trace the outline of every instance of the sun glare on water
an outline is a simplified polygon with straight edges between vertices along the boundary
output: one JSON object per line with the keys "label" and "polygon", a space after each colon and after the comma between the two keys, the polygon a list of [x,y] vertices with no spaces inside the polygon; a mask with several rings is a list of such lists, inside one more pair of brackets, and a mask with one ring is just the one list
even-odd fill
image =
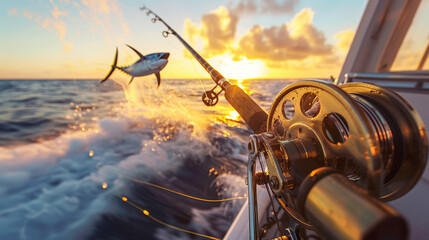
{"label": "sun glare on water", "polygon": [[227,116],[225,116],[225,119],[236,121],[238,121],[240,116],[238,112],[233,110],[232,112],[231,110]]}
{"label": "sun glare on water", "polygon": [[237,79],[237,81],[236,85],[242,89],[245,90],[245,86],[243,84],[243,79]]}

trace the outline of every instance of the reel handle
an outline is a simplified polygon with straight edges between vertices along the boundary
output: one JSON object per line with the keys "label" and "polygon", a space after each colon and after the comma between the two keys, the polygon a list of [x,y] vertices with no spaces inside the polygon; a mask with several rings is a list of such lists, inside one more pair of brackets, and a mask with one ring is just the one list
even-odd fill
{"label": "reel handle", "polygon": [[386,204],[373,197],[364,189],[358,186],[349,180],[335,169],[327,167],[323,167],[315,170],[305,179],[299,189],[298,200],[299,207],[307,220],[328,239],[384,239],[401,240],[407,238],[408,228],[405,219],[394,210]]}
{"label": "reel handle", "polygon": [[213,106],[217,104],[219,100],[218,95],[212,90],[211,90],[204,92],[202,95],[202,100],[205,105],[211,107],[209,106]]}

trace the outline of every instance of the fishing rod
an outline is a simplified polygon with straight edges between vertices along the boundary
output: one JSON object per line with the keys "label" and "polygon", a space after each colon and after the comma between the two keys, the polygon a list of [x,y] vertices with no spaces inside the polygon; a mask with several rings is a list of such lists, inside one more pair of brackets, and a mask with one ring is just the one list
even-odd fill
{"label": "fishing rod", "polygon": [[[213,106],[217,104],[219,100],[219,94],[223,91],[225,91],[225,98],[240,115],[249,126],[255,133],[261,133],[266,131],[266,123],[268,118],[268,114],[248,95],[239,87],[230,83],[220,72],[215,69],[197,52],[170,26],[159,16],[151,10],[144,6],[139,9],[145,11],[148,16],[152,15],[154,16],[151,20],[154,24],[158,21],[164,24],[168,29],[161,34],[166,38],[171,34],[175,36],[194,57],[210,75],[210,76],[216,84],[212,89],[203,93],[202,98],[203,103],[208,106]],[[221,90],[217,92],[214,90],[219,86]]]}
{"label": "fishing rod", "polygon": [[[174,34],[211,76],[216,85],[213,89],[204,93],[203,100],[206,105],[212,106],[217,103],[219,93],[225,90],[225,97],[255,133],[250,136],[247,174],[249,221],[249,239],[260,239],[258,214],[257,185],[268,185],[275,198],[289,216],[287,232],[281,239],[303,239],[297,234],[302,229],[315,229],[317,233],[327,239],[406,239],[408,230],[406,219],[385,203],[398,198],[410,191],[418,181],[426,166],[428,151],[427,133],[420,117],[406,101],[393,91],[381,86],[364,83],[349,83],[338,86],[325,81],[313,80],[297,81],[285,87],[276,97],[268,114],[249,96],[239,86],[233,85],[192,48],[188,43],[162,19],[149,9],[144,7],[140,10],[147,10],[147,15],[153,15],[152,22],[161,21],[168,29],[161,34],[166,38],[170,34]],[[264,158],[267,171],[256,172],[256,161]],[[217,85],[221,88],[219,92],[215,92]],[[232,237],[224,239],[237,239]]]}

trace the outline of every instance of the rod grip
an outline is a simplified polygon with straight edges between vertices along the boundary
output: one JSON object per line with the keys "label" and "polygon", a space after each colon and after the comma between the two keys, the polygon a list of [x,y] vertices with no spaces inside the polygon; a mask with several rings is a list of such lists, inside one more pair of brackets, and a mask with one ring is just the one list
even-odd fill
{"label": "rod grip", "polygon": [[235,85],[229,85],[225,90],[225,97],[232,106],[240,115],[249,126],[256,134],[266,132],[268,115],[256,102],[239,87]]}
{"label": "rod grip", "polygon": [[373,197],[364,189],[349,180],[342,174],[334,171],[330,168],[325,167],[314,170],[303,182],[299,191],[298,202],[301,210],[308,221],[327,239],[382,239],[401,240],[407,238],[408,230],[407,224],[403,217],[386,204]]}

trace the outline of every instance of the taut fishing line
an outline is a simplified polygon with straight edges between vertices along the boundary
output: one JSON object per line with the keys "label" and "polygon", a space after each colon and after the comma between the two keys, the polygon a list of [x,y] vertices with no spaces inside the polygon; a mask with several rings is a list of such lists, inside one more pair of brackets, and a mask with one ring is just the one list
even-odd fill
{"label": "taut fishing line", "polygon": [[121,175],[124,177],[132,181],[150,186],[167,191],[181,196],[196,200],[200,201],[209,202],[222,202],[236,200],[242,199],[246,199],[247,197],[245,196],[241,197],[237,197],[222,199],[207,199],[193,196],[176,191],[165,187],[148,182],[124,175]]}
{"label": "taut fishing line", "polygon": [[[189,52],[185,51],[184,52],[189,59],[192,64],[197,75],[198,79],[199,80],[204,93],[208,99],[207,93],[204,86],[201,78],[199,74],[195,65],[193,57]],[[184,48],[180,49],[172,44],[168,38],[168,34],[167,37],[165,35],[164,37],[167,41],[170,46],[178,51],[182,51],[183,49]]]}
{"label": "taut fishing line", "polygon": [[141,212],[146,216],[152,220],[160,224],[170,228],[173,229],[186,233],[202,237],[215,240],[221,240],[221,239],[214,237],[198,233],[188,230],[171,225],[160,220],[152,216],[148,210],[142,208],[136,204],[130,201],[127,197],[118,195],[114,193],[111,193],[114,195],[120,198],[120,199],[128,204],[133,207],[137,209]]}
{"label": "taut fishing line", "polygon": [[[120,195],[109,190],[107,191],[119,198],[124,202],[137,209],[150,219],[162,225],[172,229],[180,231],[186,233],[202,237],[215,240],[221,240],[218,238],[202,234],[181,228],[172,225],[162,221],[151,215],[149,211],[130,201],[126,196]],[[144,181],[140,180],[127,176],[121,175],[131,180],[168,191],[189,198],[201,201],[210,202],[218,202],[227,201],[246,198],[247,197],[242,197],[223,199],[214,200],[195,197],[175,191],[161,186]],[[103,190],[108,188],[108,183],[103,183],[102,186]]]}

